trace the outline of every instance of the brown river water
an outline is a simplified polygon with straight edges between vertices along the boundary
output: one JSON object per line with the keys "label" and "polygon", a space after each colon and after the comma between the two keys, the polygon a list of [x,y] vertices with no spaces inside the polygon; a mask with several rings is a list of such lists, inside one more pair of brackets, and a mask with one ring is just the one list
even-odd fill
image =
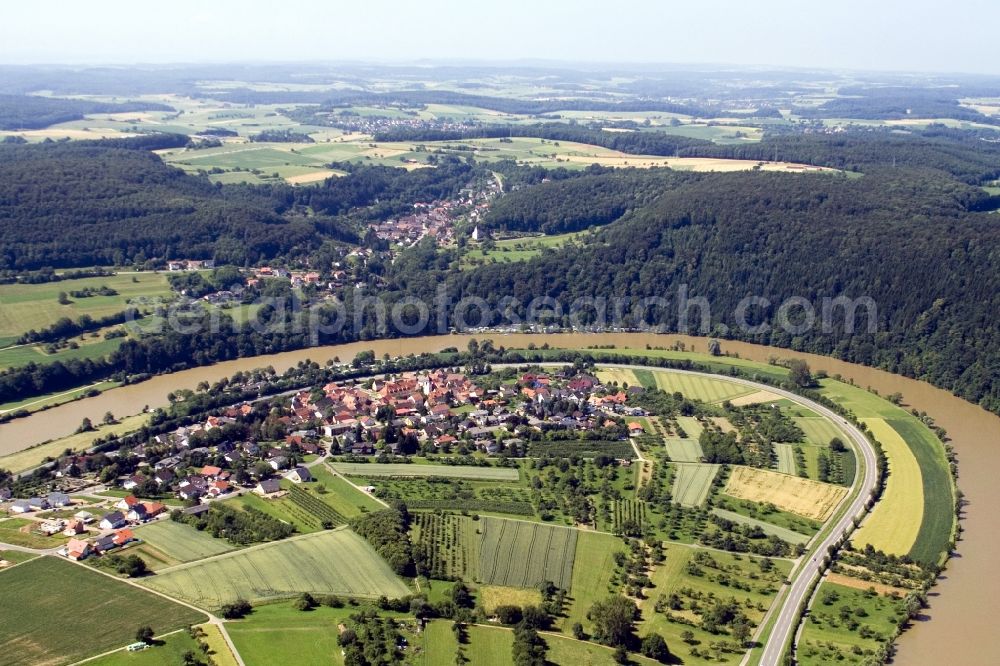
{"label": "brown river water", "polygon": [[[744,358],[765,362],[772,357],[804,357],[812,368],[852,379],[858,386],[875,388],[883,395],[900,392],[906,405],[928,412],[948,432],[959,459],[959,485],[968,502],[963,523],[964,533],[956,554],[932,592],[926,616],[900,638],[896,663],[919,666],[945,663],[965,666],[1000,664],[1000,641],[995,624],[1000,617],[1000,576],[996,575],[996,558],[1000,551],[1000,417],[926,383],[828,357],[724,340],[723,349]],[[497,334],[457,335],[372,341],[286,352],[266,357],[247,358],[155,377],[143,383],[110,390],[98,396],[69,403],[0,425],[0,456],[73,432],[85,416],[96,421],[108,410],[119,416],[137,413],[145,406],[166,406],[166,394],[177,389],[194,389],[202,381],[214,382],[235,372],[270,365],[280,372],[307,358],[321,363],[336,357],[346,361],[362,350],[373,350],[377,357],[436,351],[453,346],[464,349],[469,339],[491,338],[497,346],[518,347],[547,342],[554,347],[583,347],[597,345],[638,348],[648,345],[668,347],[678,340],[703,352],[707,350],[707,339],[670,334],[623,333],[619,334]]]}

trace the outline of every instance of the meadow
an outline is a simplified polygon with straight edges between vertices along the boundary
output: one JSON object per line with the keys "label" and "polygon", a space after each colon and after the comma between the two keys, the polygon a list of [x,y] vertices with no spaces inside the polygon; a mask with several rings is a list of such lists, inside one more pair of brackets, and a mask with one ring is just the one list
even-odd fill
{"label": "meadow", "polygon": [[[467,659],[477,666],[509,666],[512,662],[511,652],[514,634],[509,628],[481,625],[468,626],[469,644],[464,648]],[[595,643],[579,641],[544,631],[541,635],[547,646],[546,662],[554,664],[573,664],[579,666],[613,666],[615,662],[613,649]],[[429,666],[454,663],[457,644],[452,636],[450,641],[444,637],[445,631],[451,637],[450,622],[437,621],[432,623],[425,640],[427,658],[423,663]],[[658,663],[637,654],[630,654],[630,663],[651,666]],[[442,644],[436,647],[433,643],[440,640]]]}
{"label": "meadow", "polygon": [[142,580],[144,585],[205,608],[216,608],[240,598],[254,602],[293,596],[304,591],[320,594],[336,594],[353,597],[374,598],[383,595],[395,598],[407,595],[409,590],[364,539],[344,528],[267,544],[176,567]]}
{"label": "meadow", "polygon": [[[653,586],[647,593],[647,598],[638,601],[641,614],[638,635],[656,632],[663,636],[672,650],[685,664],[719,663],[707,646],[729,636],[708,633],[700,627],[701,615],[712,599],[737,598],[743,611],[754,624],[760,621],[792,566],[788,561],[770,560],[772,568],[765,572],[761,559],[732,553],[710,552],[670,542],[666,547],[666,560],[654,568],[650,576]],[[657,605],[675,593],[680,600],[682,608],[657,612]],[[693,632],[697,651],[693,650],[680,639],[683,631]]]}
{"label": "meadow", "polygon": [[519,473],[516,468],[425,464],[332,463],[331,463],[331,467],[338,472],[347,476],[378,477],[441,477],[493,481],[518,481]]}
{"label": "meadow", "polygon": [[594,602],[605,597],[612,592],[611,580],[615,570],[614,553],[625,550],[622,540],[609,534],[587,531],[580,531],[578,538],[573,569],[571,589],[571,599],[566,618],[562,619],[561,624],[564,630],[569,628],[576,622],[581,622],[587,631],[592,629],[592,622],[585,616]]}
{"label": "meadow", "polygon": [[4,663],[14,666],[48,663],[69,663],[134,642],[136,627],[146,624],[152,627],[155,633],[161,634],[206,620],[205,615],[84,567],[52,557],[42,557],[0,573],[0,653],[5,654]]}
{"label": "meadow", "polygon": [[839,438],[843,442],[847,443],[847,438],[839,428],[828,419],[820,417],[791,417],[794,422],[804,433],[806,442],[826,449],[833,438]]}
{"label": "meadow", "polygon": [[[872,595],[863,590],[823,581],[818,591],[817,599],[804,623],[796,658],[802,666],[826,664],[834,662],[845,664],[867,664],[871,655],[875,653],[883,643],[896,634],[896,619],[903,611],[903,601],[879,595]],[[825,605],[822,600],[832,599],[834,594],[837,600]]]}
{"label": "meadow", "polygon": [[257,606],[250,615],[241,620],[226,623],[226,628],[237,650],[247,664],[273,664],[284,663],[307,664],[344,664],[341,649],[337,642],[339,625],[360,609],[348,606],[337,609],[321,606],[307,612],[299,611],[290,603],[275,603]]}
{"label": "meadow", "polygon": [[725,488],[726,493],[734,497],[755,502],[771,503],[780,509],[808,518],[821,521],[827,520],[848,493],[847,488],[762,469],[741,466],[733,467]]}
{"label": "meadow", "polygon": [[481,521],[481,538],[479,546],[479,576],[483,583],[515,587],[536,587],[546,580],[552,581],[560,588],[571,590],[578,531],[573,529],[499,518],[483,517]]}
{"label": "meadow", "polygon": [[17,546],[38,549],[48,549],[61,547],[68,539],[60,533],[52,536],[47,536],[34,531],[39,526],[38,522],[25,518],[10,518],[0,520],[0,542]]}
{"label": "meadow", "polygon": [[198,644],[187,631],[179,631],[159,640],[158,644],[140,652],[130,652],[123,650],[98,658],[88,663],[94,666],[173,666],[184,663],[184,654],[189,651],[196,653],[200,652]]}
{"label": "meadow", "polygon": [[[170,298],[171,293],[165,273],[120,273],[110,276],[77,279],[38,284],[16,284],[0,285],[0,346],[13,344],[17,337],[32,329],[42,330],[63,316],[75,320],[84,314],[97,318],[123,311],[132,303]],[[116,291],[118,295],[108,296],[97,295],[83,298],[69,297],[70,304],[63,305],[58,302],[59,293],[83,290],[87,288],[97,289],[106,286]]]}
{"label": "meadow", "polygon": [[506,605],[527,606],[537,606],[541,604],[542,600],[540,591],[535,589],[510,587],[491,585],[480,585],[476,591],[479,605],[483,608],[488,616],[493,614],[497,607]]}
{"label": "meadow", "polygon": [[675,465],[676,473],[674,479],[672,490],[673,501],[689,507],[700,506],[704,503],[708,496],[714,479],[719,470],[719,465],[709,464],[681,463]]}

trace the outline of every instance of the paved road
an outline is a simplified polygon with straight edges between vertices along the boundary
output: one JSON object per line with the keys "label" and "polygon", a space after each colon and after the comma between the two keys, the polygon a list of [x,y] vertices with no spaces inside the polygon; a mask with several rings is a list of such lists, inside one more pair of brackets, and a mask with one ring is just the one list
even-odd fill
{"label": "paved road", "polygon": [[[779,594],[786,593],[782,605],[769,611],[761,625],[762,628],[776,611],[777,618],[758,664],[762,666],[776,666],[780,663],[784,647],[796,630],[798,609],[807,598],[812,582],[824,571],[823,560],[829,547],[838,541],[840,537],[853,528],[853,519],[864,514],[866,504],[877,483],[876,457],[874,448],[865,435],[848,421],[828,408],[789,391],[739,378],[693,371],[669,369],[670,372],[703,376],[727,381],[771,392],[802,405],[839,425],[855,445],[856,451],[862,455],[864,462],[864,473],[860,480],[856,479],[852,491],[860,487],[859,491],[839,520],[834,524],[822,541],[813,544],[806,556],[790,576],[790,584],[783,587]],[[650,369],[650,365],[598,363],[604,367],[614,367],[626,369]],[[749,652],[741,663],[745,664],[750,661]],[[542,365],[566,365],[561,363]]]}

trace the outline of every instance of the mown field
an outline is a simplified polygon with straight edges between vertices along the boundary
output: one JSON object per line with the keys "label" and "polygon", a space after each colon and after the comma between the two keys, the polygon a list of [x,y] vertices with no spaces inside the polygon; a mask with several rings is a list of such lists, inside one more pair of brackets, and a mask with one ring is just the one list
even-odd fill
{"label": "mown field", "polygon": [[[620,385],[627,384],[631,386],[639,385],[649,388],[658,388],[670,393],[679,392],[687,397],[708,402],[718,402],[753,393],[754,389],[720,379],[676,372],[660,369],[639,369],[605,368],[597,371],[597,377],[603,382],[616,382]],[[615,353],[625,353],[630,350],[614,350]],[[649,350],[648,355],[654,355]],[[632,350],[637,353],[641,350]]]}
{"label": "mown field", "polygon": [[703,452],[697,439],[668,438],[663,441],[670,460],[674,462],[681,462],[698,463],[702,458]]}
{"label": "mown field", "polygon": [[718,472],[720,466],[712,464],[700,464],[688,463],[675,465],[675,473],[672,491],[673,500],[685,506],[693,507],[702,505],[708,497],[712,482]]}
{"label": "mown field", "polygon": [[615,571],[614,553],[625,550],[622,540],[609,534],[586,531],[579,532],[573,570],[571,590],[571,600],[566,618],[562,620],[562,627],[567,630],[576,622],[581,622],[587,630],[592,629],[592,622],[585,616],[594,602],[605,597],[612,592],[611,579]]}
{"label": "mown field", "polygon": [[794,448],[792,444],[778,443],[772,444],[777,460],[777,471],[784,474],[796,475],[796,468]]}
{"label": "mown field", "polygon": [[840,502],[849,493],[847,488],[762,469],[740,466],[736,466],[732,470],[725,488],[727,494],[737,498],[764,503],[768,502],[783,510],[816,520],[825,521],[830,517]]}
{"label": "mown field", "polygon": [[213,537],[207,533],[185,524],[168,520],[161,520],[138,528],[134,531],[135,536],[177,562],[189,562],[232,551],[235,547],[227,541]]}
{"label": "mown field", "polygon": [[[512,662],[511,652],[514,634],[509,628],[479,625],[468,626],[469,643],[465,647],[466,658],[476,666],[509,666]],[[580,666],[613,666],[615,662],[613,649],[595,643],[578,641],[571,638],[546,632],[541,635],[548,647],[546,658],[547,663]],[[428,666],[438,666],[455,663],[457,645],[450,629],[450,623],[443,621],[434,621],[429,628],[423,644],[428,647],[424,663]],[[658,663],[637,654],[630,654],[630,663],[651,666]],[[445,636],[446,632],[450,641]]]}
{"label": "mown field", "polygon": [[792,417],[794,422],[805,434],[805,441],[811,444],[825,448],[829,445],[830,441],[834,438],[839,438],[846,444],[848,440],[838,427],[828,419],[820,417]]}
{"label": "mown field", "polygon": [[551,581],[561,588],[571,590],[578,531],[573,529],[499,518],[483,517],[481,521],[481,540],[479,546],[479,576],[483,583],[514,587],[536,587],[546,580]]}
{"label": "mown field", "polygon": [[338,625],[360,609],[347,606],[337,609],[320,606],[308,612],[299,611],[287,602],[257,606],[251,614],[242,620],[226,623],[226,628],[237,650],[246,664],[344,664],[341,649],[337,643]]}
{"label": "mown field", "polygon": [[425,477],[432,476],[493,481],[518,481],[519,475],[517,468],[424,464],[389,464],[367,463],[347,463],[337,462],[329,464],[336,471],[347,476],[378,477]]}
{"label": "mown field", "polygon": [[344,528],[267,544],[174,568],[142,580],[144,585],[210,610],[240,598],[257,601],[293,596],[304,591],[322,594],[337,594],[355,597],[373,598],[383,595],[393,598],[408,595],[408,589],[389,567],[361,537]]}
{"label": "mown field", "polygon": [[52,557],[42,557],[0,573],[0,654],[4,655],[3,662],[12,666],[69,663],[134,642],[137,626],[148,625],[158,634],[206,621],[205,615],[84,567]]}

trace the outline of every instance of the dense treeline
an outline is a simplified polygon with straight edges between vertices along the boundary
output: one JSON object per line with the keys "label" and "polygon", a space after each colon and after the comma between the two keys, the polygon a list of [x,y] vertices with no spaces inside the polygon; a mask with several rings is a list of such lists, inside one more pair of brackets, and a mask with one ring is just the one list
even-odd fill
{"label": "dense treeline", "polygon": [[718,157],[766,161],[771,160],[805,163],[863,172],[873,167],[884,166],[940,169],[967,183],[975,184],[1000,177],[1000,142],[993,136],[936,127],[908,135],[877,131],[859,131],[836,134],[793,134],[769,137],[757,143],[704,146],[681,151],[684,156]]}
{"label": "dense treeline", "polygon": [[[241,104],[321,104],[324,111],[337,106],[366,105],[388,105],[421,106],[429,104],[440,104],[469,106],[511,114],[536,115],[572,110],[632,112],[647,111],[711,117],[716,112],[707,108],[661,100],[639,99],[624,101],[605,101],[593,99],[523,99],[470,94],[445,90],[407,90],[378,93],[354,90],[308,91],[263,91],[244,88],[212,93],[211,98]],[[315,114],[316,109],[303,109],[293,113],[305,113],[310,117]]]}
{"label": "dense treeline", "polygon": [[527,125],[494,125],[475,127],[463,130],[445,130],[401,127],[376,133],[374,137],[375,141],[454,141],[481,138],[496,138],[519,137],[539,138],[554,141],[568,141],[595,145],[631,154],[641,154],[663,156],[676,156],[682,151],[694,151],[714,145],[708,141],[653,131],[614,132],[572,123],[540,123]]}
{"label": "dense treeline", "polygon": [[524,232],[542,232],[546,234],[557,234],[581,230],[593,226],[606,224],[617,220],[630,210],[638,209],[649,203],[667,189],[687,180],[687,174],[660,170],[631,169],[610,171],[598,167],[589,169],[587,174],[576,178],[551,181],[513,192],[497,201],[486,216],[484,222],[487,227]]}
{"label": "dense treeline", "polygon": [[895,86],[870,88],[851,87],[840,90],[839,97],[830,100],[815,108],[796,108],[795,114],[810,118],[848,118],[886,120],[909,118],[947,118],[989,124],[997,124],[997,120],[985,115],[974,109],[960,104],[960,96],[954,88],[919,88]]}
{"label": "dense treeline", "polygon": [[[709,333],[839,357],[930,381],[994,410],[1000,410],[1000,331],[994,322],[1000,303],[1000,228],[994,215],[972,212],[987,194],[929,171],[872,169],[861,179],[816,174],[796,175],[761,172],[703,175],[667,192],[643,209],[603,228],[589,245],[548,252],[511,270],[510,265],[490,265],[450,278],[454,297],[480,296],[496,307],[501,296],[513,296],[526,304],[536,296],[557,296],[566,307],[577,298],[658,296],[670,299],[668,306],[628,315],[622,325],[657,324],[676,331],[680,318],[678,287],[685,284],[689,298],[706,297],[711,305]],[[793,296],[803,297],[815,307],[817,324],[792,334],[775,326],[779,304]],[[822,299],[842,296],[874,299],[876,332],[867,331],[868,307],[859,307],[852,334],[844,308],[833,309],[828,332],[821,329]],[[770,330],[754,332],[739,328],[738,304],[748,294],[768,298],[770,305],[747,310],[746,324],[769,323]],[[702,311],[696,306],[687,311],[690,326],[698,329]],[[412,293],[422,285],[412,277],[405,282]]]}
{"label": "dense treeline", "polygon": [[378,553],[398,575],[413,576],[414,564],[408,532],[410,517],[405,505],[398,502],[395,506],[378,511],[365,514],[350,521],[351,528],[368,541]]}
{"label": "dense treeline", "polygon": [[208,512],[196,515],[188,515],[179,510],[171,511],[171,520],[191,525],[200,531],[206,531],[214,537],[225,539],[238,546],[245,546],[249,544],[283,539],[295,532],[293,527],[251,506],[238,510],[221,503],[212,503]]}
{"label": "dense treeline", "polygon": [[441,159],[437,168],[408,171],[401,168],[340,165],[351,174],[308,189],[281,184],[258,186],[219,186],[166,165],[147,150],[173,145],[175,136],[166,134],[105,142],[0,146],[0,270],[27,270],[55,267],[142,263],[151,258],[213,258],[218,262],[242,265],[316,249],[324,240],[358,241],[354,224],[340,217],[356,208],[366,207],[365,216],[379,218],[409,210],[413,203],[450,197],[486,171],[456,159]]}
{"label": "dense treeline", "polygon": [[42,129],[51,125],[81,119],[87,114],[132,112],[137,111],[173,111],[172,107],[161,103],[141,102],[110,103],[76,99],[68,99],[30,95],[0,94],[0,130]]}

